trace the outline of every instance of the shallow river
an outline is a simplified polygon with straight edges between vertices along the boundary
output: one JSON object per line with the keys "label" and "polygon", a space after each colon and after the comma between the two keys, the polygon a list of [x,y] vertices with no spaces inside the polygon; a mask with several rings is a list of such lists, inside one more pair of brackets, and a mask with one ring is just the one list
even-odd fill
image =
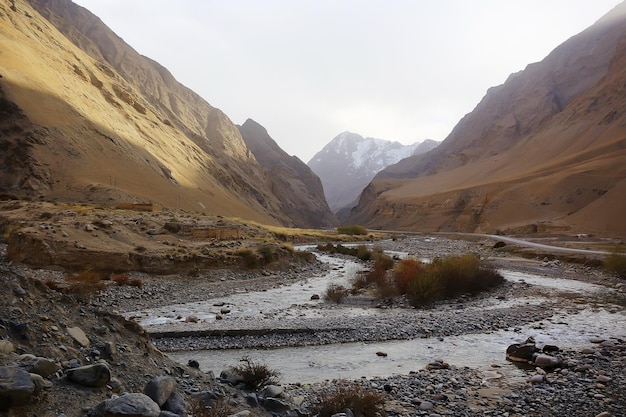
{"label": "shallow river", "polygon": [[[431,360],[440,359],[457,366],[467,366],[484,370],[486,378],[497,376],[496,371],[510,378],[523,377],[523,372],[505,360],[505,352],[508,345],[521,342],[528,336],[533,336],[539,345],[553,344],[563,348],[587,347],[591,337],[607,335],[626,338],[626,311],[609,303],[606,288],[578,281],[546,277],[505,270],[500,270],[507,280],[525,283],[543,288],[541,294],[536,297],[516,298],[504,301],[492,298],[474,308],[482,309],[508,307],[518,304],[540,304],[547,297],[566,296],[570,298],[582,297],[594,308],[579,308],[577,312],[558,312],[550,319],[517,328],[484,333],[448,337],[444,339],[432,338],[366,343],[347,343],[317,346],[292,347],[269,349],[207,350],[167,352],[172,359],[185,364],[190,359],[198,360],[203,371],[213,371],[216,375],[229,366],[236,365],[244,355],[280,371],[282,383],[315,382],[338,378],[355,378],[404,374],[424,368]],[[333,267],[328,273],[302,282],[262,292],[244,292],[227,297],[203,302],[168,306],[127,314],[138,318],[141,325],[152,331],[164,325],[183,321],[192,314],[204,323],[213,323],[222,305],[229,307],[228,321],[250,323],[302,317],[337,315],[382,315],[381,310],[370,308],[315,309],[315,305],[323,301],[310,300],[312,294],[322,294],[330,283],[346,285],[361,267],[359,263],[322,255],[321,259]],[[379,351],[386,352],[386,357],[376,356]]]}

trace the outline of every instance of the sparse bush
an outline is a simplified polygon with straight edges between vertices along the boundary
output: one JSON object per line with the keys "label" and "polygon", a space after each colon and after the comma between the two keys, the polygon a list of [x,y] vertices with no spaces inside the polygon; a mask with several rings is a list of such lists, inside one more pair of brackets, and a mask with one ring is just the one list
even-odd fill
{"label": "sparse bush", "polygon": [[357,249],[356,253],[356,257],[363,261],[368,261],[371,259],[372,253],[367,247],[363,245],[359,245],[356,249]]}
{"label": "sparse bush", "polygon": [[66,281],[68,281],[67,291],[80,299],[85,299],[98,291],[103,290],[105,286],[103,280],[105,277],[103,273],[91,270],[86,270],[66,277]]}
{"label": "sparse bush", "polygon": [[621,278],[626,280],[626,255],[624,254],[615,252],[608,255],[604,257],[603,262],[604,268],[607,272],[615,274]]}
{"label": "sparse bush", "polygon": [[40,219],[44,220],[49,219],[53,217],[53,214],[49,212],[44,212],[40,214]]}
{"label": "sparse bush", "polygon": [[342,413],[347,409],[351,410],[354,416],[372,417],[385,416],[384,407],[385,397],[382,393],[369,389],[367,389],[356,383],[342,383],[327,391],[323,391],[319,393],[315,402],[312,407],[312,415],[317,415],[320,417],[330,417],[338,413]]}
{"label": "sparse bush", "polygon": [[491,268],[481,265],[480,260],[477,256],[469,254],[435,259],[431,264],[423,264],[414,260],[405,260],[399,263],[394,272],[396,285],[400,293],[406,293],[414,306],[424,306],[438,299],[455,297],[467,293],[474,294],[487,290],[504,282],[504,278],[496,271]]}
{"label": "sparse bush", "polygon": [[265,264],[271,263],[274,259],[275,251],[273,247],[269,245],[263,245],[257,249],[257,253],[261,256],[261,258]]}
{"label": "sparse bush", "polygon": [[343,302],[348,293],[347,289],[342,286],[337,284],[331,283],[326,289],[323,297],[325,301],[334,302],[338,304]]}
{"label": "sparse bush", "polygon": [[347,225],[345,226],[341,226],[337,227],[337,232],[341,234],[352,235],[366,235],[368,234],[368,230],[364,227],[360,225]]}
{"label": "sparse bush", "polygon": [[279,383],[280,374],[278,371],[271,369],[265,364],[256,362],[247,356],[245,356],[239,361],[243,364],[234,367],[234,370],[241,375],[244,384],[251,389],[256,390],[265,386]]}
{"label": "sparse bush", "polygon": [[233,411],[227,398],[222,396],[215,398],[206,398],[203,396],[199,395],[192,398],[189,403],[190,413],[195,417],[227,417],[233,414]]}
{"label": "sparse bush", "polygon": [[372,256],[372,252],[364,245],[360,245],[357,247],[348,247],[340,244],[334,245],[331,243],[327,243],[329,244],[321,245],[316,246],[318,250],[326,252],[333,254],[337,253],[356,257],[364,261],[370,260]]}
{"label": "sparse bush", "polygon": [[358,290],[365,288],[369,285],[368,278],[368,273],[364,271],[357,271],[350,281],[351,283],[351,293],[356,294]]}
{"label": "sparse bush", "polygon": [[250,249],[246,248],[247,249],[241,249],[236,252],[236,255],[240,257],[245,267],[248,268],[253,269],[258,267],[259,260],[256,254]]}

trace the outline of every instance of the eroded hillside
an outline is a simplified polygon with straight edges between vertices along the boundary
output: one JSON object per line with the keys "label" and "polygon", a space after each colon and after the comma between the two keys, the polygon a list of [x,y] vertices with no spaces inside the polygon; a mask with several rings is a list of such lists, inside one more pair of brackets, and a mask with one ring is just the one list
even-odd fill
{"label": "eroded hillside", "polygon": [[446,140],[435,150],[427,154],[407,159],[381,172],[363,193],[358,208],[353,211],[351,221],[364,223],[371,227],[422,230],[471,231],[565,231],[626,236],[626,226],[622,219],[626,192],[626,104],[623,99],[626,92],[626,3],[622,3],[593,26],[562,44],[543,60],[510,77],[503,85],[491,89],[473,111],[461,120]]}
{"label": "eroded hillside", "polygon": [[167,207],[209,214],[234,216],[274,224],[309,226],[297,222],[281,209],[279,198],[267,187],[268,175],[245,144],[237,128],[227,116],[180,83],[162,66],[136,52],[90,12],[68,0],[40,1],[18,1],[0,4],[0,105],[0,122],[3,150],[0,180],[0,194],[49,200],[113,204],[122,201],[152,202]]}

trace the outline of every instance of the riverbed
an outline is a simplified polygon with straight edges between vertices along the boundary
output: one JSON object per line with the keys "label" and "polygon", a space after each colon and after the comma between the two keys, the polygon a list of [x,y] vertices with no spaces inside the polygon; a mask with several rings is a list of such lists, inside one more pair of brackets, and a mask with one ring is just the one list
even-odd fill
{"label": "riverbed", "polygon": [[464,299],[442,304],[430,310],[417,310],[409,308],[379,308],[374,300],[358,299],[337,306],[315,298],[331,283],[346,286],[364,265],[347,258],[318,254],[320,260],[329,266],[324,271],[297,282],[263,291],[243,290],[227,296],[191,303],[182,303],[126,313],[154,335],[165,330],[183,337],[155,339],[156,345],[178,362],[197,361],[202,369],[218,374],[244,357],[260,361],[281,372],[283,383],[318,382],[339,378],[383,377],[417,371],[437,358],[459,367],[466,366],[482,370],[487,378],[507,377],[512,380],[524,378],[524,372],[504,358],[507,346],[533,336],[539,345],[556,345],[563,349],[576,349],[586,346],[592,338],[603,337],[626,338],[626,314],[623,307],[623,295],[614,289],[581,280],[568,279],[550,264],[544,275],[511,269],[500,269],[507,282],[502,288],[475,299]]}

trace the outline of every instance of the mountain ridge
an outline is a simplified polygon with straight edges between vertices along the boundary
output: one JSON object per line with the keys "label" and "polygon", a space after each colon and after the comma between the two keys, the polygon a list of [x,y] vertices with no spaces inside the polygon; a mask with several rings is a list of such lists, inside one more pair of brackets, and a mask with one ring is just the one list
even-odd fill
{"label": "mountain ridge", "polygon": [[121,201],[150,202],[168,208],[239,217],[270,224],[308,226],[299,223],[282,210],[283,202],[266,187],[268,174],[245,144],[238,129],[223,112],[177,81],[169,71],[154,61],[139,54],[89,11],[67,0],[16,0],[10,5],[0,4],[0,48],[4,57],[0,62],[0,94],[2,101],[0,127],[4,152],[0,159],[0,194],[7,196],[111,205]]}
{"label": "mountain ridge", "polygon": [[[453,231],[579,230],[585,233],[626,233],[615,207],[625,207],[617,190],[623,189],[624,168],[625,108],[623,101],[625,73],[626,23],[626,3],[622,3],[589,28],[567,40],[540,62],[528,65],[524,71],[512,75],[500,86],[491,88],[475,109],[463,118],[439,147],[426,155],[408,158],[380,172],[361,196],[359,205],[351,214],[350,220],[376,227]],[[601,208],[602,216],[594,216],[591,207]]]}
{"label": "mountain ridge", "polygon": [[238,128],[247,146],[252,152],[257,160],[268,172],[268,186],[283,204],[283,211],[289,214],[291,218],[296,220],[296,224],[307,225],[317,228],[328,228],[336,226],[338,222],[330,210],[324,196],[322,184],[320,180],[305,163],[296,156],[289,156],[270,136],[266,129],[253,119],[248,119]]}

